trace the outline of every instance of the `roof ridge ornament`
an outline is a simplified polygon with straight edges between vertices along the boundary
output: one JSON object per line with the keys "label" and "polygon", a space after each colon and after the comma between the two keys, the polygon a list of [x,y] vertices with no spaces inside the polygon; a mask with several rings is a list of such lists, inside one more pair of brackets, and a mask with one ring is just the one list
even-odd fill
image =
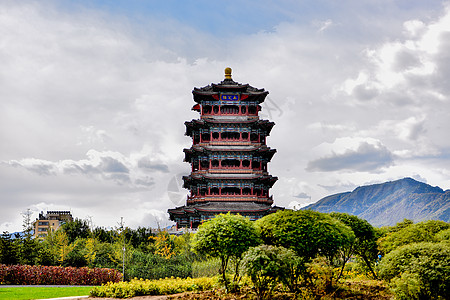
{"label": "roof ridge ornament", "polygon": [[225,68],[225,80],[230,79],[228,80],[232,80],[232,69],[230,67],[226,67],[228,68]]}

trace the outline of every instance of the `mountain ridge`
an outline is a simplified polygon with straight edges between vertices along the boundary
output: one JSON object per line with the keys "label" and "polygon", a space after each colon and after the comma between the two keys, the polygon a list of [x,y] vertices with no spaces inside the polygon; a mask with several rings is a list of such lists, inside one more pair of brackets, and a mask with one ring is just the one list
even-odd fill
{"label": "mountain ridge", "polygon": [[392,226],[406,218],[417,222],[431,219],[442,220],[450,223],[450,190],[444,190],[438,186],[434,187],[425,183],[417,181],[408,177],[398,180],[358,187],[350,192],[339,193],[325,197],[316,202],[305,207],[302,209],[309,209],[327,213],[332,212],[342,212],[352,214],[364,219],[375,226]]}

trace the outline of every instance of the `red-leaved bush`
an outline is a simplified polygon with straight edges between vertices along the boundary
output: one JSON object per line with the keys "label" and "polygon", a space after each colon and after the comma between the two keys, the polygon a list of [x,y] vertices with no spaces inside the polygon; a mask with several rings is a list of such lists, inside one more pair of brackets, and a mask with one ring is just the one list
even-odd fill
{"label": "red-leaved bush", "polygon": [[118,271],[114,269],[100,268],[90,268],[84,267],[80,268],[70,267],[46,266],[12,265],[6,265],[0,264],[0,284],[37,285],[100,285],[109,282],[119,282],[122,278],[122,274]]}

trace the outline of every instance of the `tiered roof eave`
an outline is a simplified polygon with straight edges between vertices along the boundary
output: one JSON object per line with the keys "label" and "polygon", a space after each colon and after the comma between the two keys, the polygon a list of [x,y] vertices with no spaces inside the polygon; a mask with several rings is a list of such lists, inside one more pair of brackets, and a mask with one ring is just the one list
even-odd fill
{"label": "tiered roof eave", "polygon": [[248,84],[241,84],[234,81],[230,79],[226,79],[218,84],[211,83],[213,84],[204,87],[198,88],[194,88],[192,92],[194,97],[194,102],[200,103],[203,101],[208,100],[212,97],[219,100],[218,96],[222,93],[238,93],[248,96],[240,99],[244,100],[249,101],[256,101],[260,103],[264,102],[265,98],[269,93],[263,89],[258,89],[253,87]]}
{"label": "tiered roof eave", "polygon": [[267,174],[250,174],[250,176],[245,177],[235,173],[219,174],[224,176],[218,178],[215,174],[211,174],[205,173],[207,174],[193,174],[186,176],[182,176],[183,182],[183,188],[189,188],[189,185],[198,184],[207,184],[208,182],[227,181],[227,182],[232,181],[236,182],[237,181],[246,181],[250,180],[258,183],[262,183],[266,184],[269,188],[273,187],[273,186],[278,179],[278,177]]}
{"label": "tiered roof eave", "polygon": [[222,125],[237,124],[252,124],[249,126],[253,127],[264,128],[266,131],[268,137],[271,131],[275,124],[275,123],[268,120],[257,119],[253,118],[241,117],[236,117],[232,120],[218,118],[214,118],[208,117],[210,118],[194,119],[185,122],[186,129],[185,136],[192,136],[192,129],[206,129],[213,125],[217,125],[224,124]]}
{"label": "tiered roof eave", "polygon": [[259,145],[261,144],[255,145],[250,144],[247,146],[234,146],[233,148],[229,146],[225,148],[221,148],[221,146],[206,145],[204,146],[197,145],[190,147],[192,148],[187,148],[183,149],[185,156],[184,161],[189,163],[191,158],[202,154],[206,154],[218,152],[227,152],[231,153],[242,152],[248,153],[249,152],[254,152],[266,158],[270,161],[273,157],[277,150],[269,147],[265,145]]}

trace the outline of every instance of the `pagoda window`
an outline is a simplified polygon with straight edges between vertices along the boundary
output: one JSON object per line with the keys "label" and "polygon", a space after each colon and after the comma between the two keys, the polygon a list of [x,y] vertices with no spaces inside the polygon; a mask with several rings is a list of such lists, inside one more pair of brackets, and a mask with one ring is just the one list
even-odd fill
{"label": "pagoda window", "polygon": [[210,134],[208,133],[203,133],[202,136],[202,140],[205,141],[209,141],[210,139]]}
{"label": "pagoda window", "polygon": [[219,188],[215,187],[210,189],[210,193],[213,195],[219,195]]}
{"label": "pagoda window", "polygon": [[252,169],[259,169],[260,167],[260,162],[256,161],[252,161]]}
{"label": "pagoda window", "polygon": [[239,195],[241,191],[240,188],[234,187],[224,187],[223,189],[222,187],[221,193],[227,195]]}
{"label": "pagoda window", "polygon": [[215,159],[211,161],[212,168],[213,167],[219,167],[219,160]]}
{"label": "pagoda window", "polygon": [[245,195],[250,195],[251,193],[251,189],[249,188],[243,188],[242,190],[242,194]]}
{"label": "pagoda window", "polygon": [[221,134],[221,138],[224,139],[238,140],[240,137],[240,133],[238,132],[222,132]]}
{"label": "pagoda window", "polygon": [[202,160],[200,163],[201,168],[204,169],[208,169],[209,165],[209,162],[206,160]]}
{"label": "pagoda window", "polygon": [[223,159],[221,163],[222,167],[232,167],[237,168],[235,167],[240,167],[240,161],[236,159],[225,159],[224,161]]}
{"label": "pagoda window", "polygon": [[248,168],[250,165],[250,161],[248,160],[243,160],[242,163],[242,165],[244,168]]}
{"label": "pagoda window", "polygon": [[249,135],[248,132],[244,132],[241,134],[242,138],[242,139],[247,140],[248,140]]}
{"label": "pagoda window", "polygon": [[203,114],[211,114],[212,108],[210,105],[207,105],[203,106]]}
{"label": "pagoda window", "polygon": [[217,132],[213,132],[212,134],[212,138],[215,139],[219,139],[219,133]]}
{"label": "pagoda window", "polygon": [[214,114],[218,114],[219,110],[219,106],[215,105],[213,108],[213,110]]}
{"label": "pagoda window", "polygon": [[257,107],[252,105],[248,107],[248,113],[251,115],[253,115],[257,113]]}
{"label": "pagoda window", "polygon": [[207,189],[202,188],[201,190],[200,188],[200,194],[201,196],[205,196],[207,193]]}
{"label": "pagoda window", "polygon": [[251,133],[250,136],[250,140],[254,142],[257,142],[258,140],[258,134],[256,133]]}
{"label": "pagoda window", "polygon": [[222,105],[220,109],[221,114],[239,114],[239,107],[235,105]]}
{"label": "pagoda window", "polygon": [[246,114],[246,110],[247,112],[246,106],[241,106],[241,114]]}

